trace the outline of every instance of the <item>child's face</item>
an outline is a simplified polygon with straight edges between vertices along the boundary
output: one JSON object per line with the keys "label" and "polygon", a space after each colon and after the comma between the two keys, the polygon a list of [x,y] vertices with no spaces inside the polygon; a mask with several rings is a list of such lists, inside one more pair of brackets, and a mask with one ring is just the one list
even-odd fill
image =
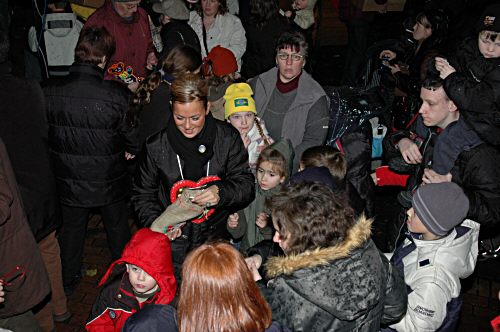
{"label": "child's face", "polygon": [[240,134],[245,134],[249,132],[253,126],[255,121],[255,114],[252,112],[237,112],[228,117],[228,122],[229,122],[238,130]]}
{"label": "child's face", "polygon": [[500,38],[498,37],[494,40],[490,40],[492,39],[487,37],[492,33],[496,36],[498,34],[491,32],[487,31],[479,34],[478,41],[478,46],[481,53],[485,58],[499,58],[500,56]]}
{"label": "child's face", "polygon": [[284,182],[285,177],[280,175],[275,169],[274,165],[267,161],[263,161],[258,165],[257,172],[257,180],[259,185],[262,190],[269,190],[274,188],[280,184]]}
{"label": "child's face", "polygon": [[299,10],[304,9],[307,7],[308,1],[309,0],[295,0],[295,9]]}
{"label": "child's face", "polygon": [[157,282],[147,273],[139,267],[131,264],[127,264],[127,271],[129,276],[129,280],[132,286],[137,293],[147,293],[152,290],[157,286]]}
{"label": "child's face", "polygon": [[408,217],[407,222],[408,228],[411,232],[420,234],[429,232],[428,231],[426,227],[425,227],[415,212],[413,208],[411,208],[407,211],[407,215]]}

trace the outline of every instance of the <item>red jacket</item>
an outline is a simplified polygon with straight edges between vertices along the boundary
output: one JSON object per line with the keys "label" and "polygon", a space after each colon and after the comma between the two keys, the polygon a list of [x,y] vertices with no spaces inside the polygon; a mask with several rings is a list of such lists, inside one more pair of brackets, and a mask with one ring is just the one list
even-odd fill
{"label": "red jacket", "polygon": [[[99,286],[106,284],[93,306],[86,327],[87,331],[100,332],[120,332],[127,318],[147,304],[169,304],[173,299],[176,293],[176,284],[172,261],[170,244],[166,235],[145,228],[138,231],[124,249],[122,257],[113,263],[111,265],[102,279]],[[125,270],[126,263],[138,266],[155,279],[161,289],[149,299],[140,305],[133,293],[133,288],[129,281],[128,274]],[[120,274],[122,275],[121,279],[116,277]]]}
{"label": "red jacket", "polygon": [[[144,9],[140,8],[134,14],[132,21],[128,22],[118,15],[114,9],[111,0],[107,0],[105,4],[94,12],[85,23],[85,27],[94,26],[101,26],[106,28],[111,35],[115,38],[116,44],[116,51],[107,63],[107,68],[121,62],[125,65],[124,71],[128,65],[132,68],[133,74],[139,77],[145,77],[147,74],[146,63],[147,55],[154,50],[149,23],[148,15]],[[117,79],[111,75],[106,71],[105,79]]]}

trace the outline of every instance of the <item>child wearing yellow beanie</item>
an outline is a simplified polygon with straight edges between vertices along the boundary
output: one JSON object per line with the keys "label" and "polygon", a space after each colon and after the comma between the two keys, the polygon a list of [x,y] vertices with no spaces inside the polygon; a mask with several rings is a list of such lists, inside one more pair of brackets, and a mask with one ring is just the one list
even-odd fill
{"label": "child wearing yellow beanie", "polygon": [[245,146],[248,150],[250,166],[255,175],[255,170],[258,157],[260,153],[266,146],[271,144],[273,141],[266,129],[263,122],[255,115],[257,114],[254,99],[252,98],[253,92],[250,86],[246,83],[234,83],[227,88],[224,96],[225,102],[225,119],[237,129]]}

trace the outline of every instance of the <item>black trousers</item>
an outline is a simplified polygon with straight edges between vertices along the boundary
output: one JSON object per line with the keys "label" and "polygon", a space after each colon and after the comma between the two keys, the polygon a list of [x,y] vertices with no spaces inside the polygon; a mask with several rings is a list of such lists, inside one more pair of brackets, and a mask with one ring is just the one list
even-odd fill
{"label": "black trousers", "polygon": [[[82,262],[87,226],[91,208],[81,207],[74,207],[65,205],[61,205],[61,209],[63,222],[59,236],[59,241],[61,252],[62,272],[64,285],[71,285],[75,278],[80,272]],[[128,211],[126,201],[123,200],[109,205],[103,206],[97,208],[101,214],[107,236],[108,244],[111,254],[113,260],[120,258],[123,249],[131,237],[130,228],[128,224]]]}

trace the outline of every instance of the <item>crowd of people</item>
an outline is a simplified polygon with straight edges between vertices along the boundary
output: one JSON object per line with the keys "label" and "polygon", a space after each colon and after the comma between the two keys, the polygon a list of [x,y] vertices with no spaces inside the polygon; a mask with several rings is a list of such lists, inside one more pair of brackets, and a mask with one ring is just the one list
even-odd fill
{"label": "crowd of people", "polygon": [[[151,3],[139,0],[107,0],[84,22],[77,24],[68,2],[60,0],[43,7],[42,21],[30,31],[29,47],[37,52],[47,76],[40,84],[12,73],[10,31],[0,25],[0,94],[4,101],[0,115],[0,331],[55,331],[55,323],[72,319],[66,298],[75,292],[83,276],[83,254],[90,213],[101,214],[112,262],[99,283],[100,290],[84,328],[89,331],[453,331],[458,327],[462,302],[461,280],[473,274],[478,259],[498,259],[500,250],[500,4],[485,5],[472,34],[456,50],[448,48],[452,14],[447,7],[430,0],[403,22],[401,39],[377,43],[360,59],[359,48],[366,49],[367,15],[356,1],[340,1],[341,18],[348,27],[350,41],[343,77],[346,88],[324,89],[308,71],[318,17],[316,0],[279,1],[275,0],[162,0]],[[375,186],[400,186],[387,247],[378,249],[373,238]],[[372,166],[374,135],[383,136],[382,166]],[[386,13],[388,2],[377,0],[378,12]],[[140,228],[132,234],[130,219]],[[370,120],[377,115],[379,121],[372,129]],[[56,23],[45,25],[44,14]],[[59,33],[44,37],[48,30]]]}

